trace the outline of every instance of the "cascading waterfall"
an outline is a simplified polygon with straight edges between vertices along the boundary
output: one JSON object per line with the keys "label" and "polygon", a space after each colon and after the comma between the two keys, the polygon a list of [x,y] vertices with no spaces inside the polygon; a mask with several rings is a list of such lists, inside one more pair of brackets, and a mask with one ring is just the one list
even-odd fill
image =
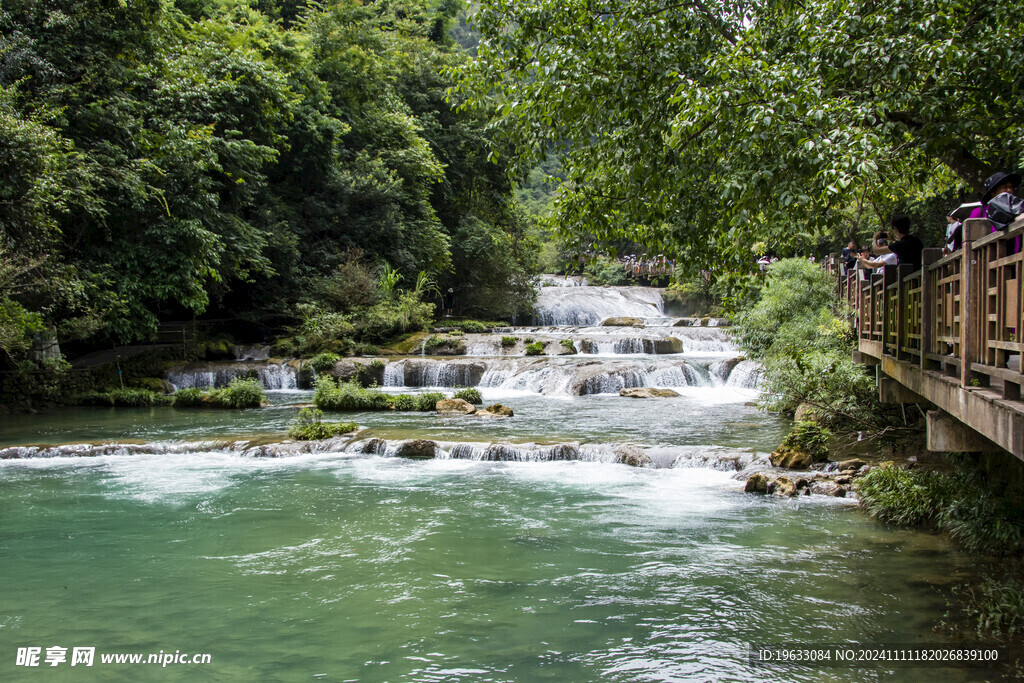
{"label": "cascading waterfall", "polygon": [[167,374],[167,379],[176,389],[193,388],[205,389],[226,387],[233,379],[252,377],[259,380],[265,390],[295,390],[298,384],[298,374],[296,368],[289,364],[275,363],[232,363],[224,365],[187,366],[170,370]]}
{"label": "cascading waterfall", "polygon": [[729,374],[726,383],[727,386],[744,389],[754,389],[758,387],[763,370],[760,364],[753,361],[744,360],[738,363]]}
{"label": "cascading waterfall", "polygon": [[577,287],[541,287],[539,291],[535,319],[536,324],[546,326],[587,326],[600,324],[603,320],[613,317],[627,317],[646,318],[663,316],[663,302],[660,290],[640,287],[599,287],[581,286]]}

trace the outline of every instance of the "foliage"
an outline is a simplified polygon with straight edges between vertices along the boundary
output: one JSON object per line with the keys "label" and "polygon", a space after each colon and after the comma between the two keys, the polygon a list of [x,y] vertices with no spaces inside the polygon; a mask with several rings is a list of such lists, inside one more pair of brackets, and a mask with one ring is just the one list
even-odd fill
{"label": "foliage", "polygon": [[145,389],[127,388],[116,388],[105,391],[88,393],[80,397],[78,402],[83,405],[125,407],[142,407],[166,405],[170,405],[173,397]]}
{"label": "foliage", "polygon": [[209,408],[232,409],[248,409],[261,407],[265,401],[265,394],[259,381],[254,379],[233,379],[226,388],[203,390],[193,388],[178,390],[172,397],[172,405],[176,408]]}
{"label": "foliage", "polygon": [[571,353],[574,354],[578,352],[578,351],[572,339],[564,339],[560,341],[560,345],[565,349]]}
{"label": "foliage", "polygon": [[509,336],[503,336],[501,339],[501,345],[503,348],[507,348],[515,346],[518,341],[517,337]]}
{"label": "foliage", "polygon": [[988,577],[976,585],[954,587],[953,592],[953,600],[957,605],[957,610],[971,623],[978,638],[986,639],[997,638],[1005,640],[1021,636],[1024,632],[1024,578],[1010,570],[1000,578]]}
{"label": "foliage", "polygon": [[445,327],[450,327],[466,333],[489,333],[495,327],[501,326],[503,323],[495,322],[487,322],[471,319],[465,320],[444,320]]}
{"label": "foliage", "polygon": [[461,399],[475,405],[481,405],[483,402],[482,396],[479,390],[475,388],[464,388],[455,392],[452,398]]}
{"label": "foliage", "polygon": [[401,410],[430,411],[435,409],[436,402],[445,398],[444,394],[438,392],[409,395],[392,395],[370,388],[364,388],[355,381],[335,381],[331,376],[322,376],[316,380],[313,402],[316,407],[323,410],[338,411],[368,411]]}
{"label": "foliage", "polygon": [[314,408],[302,408],[288,432],[289,437],[299,440],[319,440],[332,438],[341,435],[350,433],[358,429],[358,425],[354,423],[328,423],[322,421],[323,412]]}
{"label": "foliage", "polygon": [[[0,175],[0,248],[31,267],[14,292],[0,288],[3,345],[20,354],[29,321],[55,325],[62,339],[87,339],[94,345],[150,339],[159,319],[238,318],[265,328],[298,327],[291,345],[297,353],[343,352],[354,342],[372,342],[423,323],[440,288],[460,286],[479,310],[519,310],[530,303],[525,283],[536,246],[527,237],[503,163],[489,163],[488,108],[464,109],[458,96],[447,100],[452,78],[446,71],[469,58],[448,36],[461,3],[420,0],[398,3],[214,2],[58,0],[8,3],[0,13]],[[401,282],[416,284],[409,293],[398,293]],[[383,291],[374,274],[384,269]]]}
{"label": "foliage", "polygon": [[597,286],[608,285],[627,285],[631,283],[626,271],[621,263],[607,257],[599,256],[588,261],[584,267],[583,273],[589,285]]}
{"label": "foliage", "polygon": [[535,342],[526,344],[525,353],[528,356],[534,356],[543,354],[544,350],[544,343],[542,342],[539,341]]}
{"label": "foliage", "polygon": [[949,534],[951,538],[970,552],[998,555],[1016,555],[1024,552],[1024,509],[1015,497],[994,489],[977,470],[961,464],[951,472],[927,471],[886,466],[874,468],[859,481],[861,503],[869,513],[883,521],[905,526],[932,526]]}
{"label": "foliage", "polygon": [[780,444],[780,449],[789,449],[802,452],[811,456],[813,460],[818,461],[827,460],[828,452],[828,442],[831,436],[831,431],[817,422],[808,420],[804,420],[795,423],[791,430]]}
{"label": "foliage", "polygon": [[318,373],[322,373],[329,372],[341,358],[339,355],[328,352],[323,352],[315,356],[310,360],[310,364],[314,371]]}
{"label": "foliage", "polygon": [[847,430],[880,428],[888,424],[886,415],[880,412],[874,392],[874,383],[852,359],[853,341],[848,323],[832,312],[837,303],[834,283],[820,267],[804,259],[784,259],[774,264],[765,280],[758,301],[737,316],[734,335],[738,344],[747,356],[762,363],[765,372],[761,403],[770,410],[791,411],[803,403],[814,407],[820,418],[833,426],[845,426]]}
{"label": "foliage", "polygon": [[821,238],[860,230],[877,207],[885,215],[900,201],[940,195],[955,187],[976,189],[988,170],[1024,165],[1024,104],[1018,75],[1024,67],[1024,46],[1016,37],[1022,3],[874,3],[831,0],[816,3],[624,1],[540,0],[524,3],[483,1],[473,21],[480,34],[479,58],[462,66],[460,89],[479,107],[499,102],[494,128],[519,151],[515,166],[524,173],[553,151],[560,154],[564,178],[550,222],[579,253],[624,238],[646,244],[653,253],[676,253],[687,266],[739,270],[752,264],[749,245],[766,240],[781,254],[817,248]]}

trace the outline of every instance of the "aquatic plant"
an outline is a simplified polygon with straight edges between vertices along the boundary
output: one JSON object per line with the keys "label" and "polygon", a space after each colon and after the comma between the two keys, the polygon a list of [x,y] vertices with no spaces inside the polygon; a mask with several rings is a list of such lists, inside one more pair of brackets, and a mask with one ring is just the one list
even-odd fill
{"label": "aquatic plant", "polygon": [[501,346],[504,348],[515,346],[518,340],[516,337],[510,336],[503,336],[501,339]]}
{"label": "aquatic plant", "polygon": [[544,344],[538,341],[538,342],[529,343],[526,347],[526,356],[532,356],[541,355],[544,350]]}
{"label": "aquatic plant", "polygon": [[323,412],[314,408],[303,408],[299,413],[288,432],[289,436],[298,440],[317,440],[326,439],[345,434],[355,431],[359,427],[354,422],[338,423],[322,422]]}
{"label": "aquatic plant", "polygon": [[480,391],[475,388],[464,388],[455,392],[453,398],[462,399],[472,404],[481,405],[483,401]]}
{"label": "aquatic plant", "polygon": [[259,381],[254,379],[233,379],[226,388],[203,390],[191,388],[179,390],[173,395],[172,404],[174,408],[209,408],[242,409],[257,408],[261,407],[265,400],[265,393]]}
{"label": "aquatic plant", "polygon": [[933,527],[946,533],[966,551],[996,555],[1014,555],[1024,553],[1024,508],[1016,498],[993,488],[976,469],[960,463],[952,472],[927,471],[900,468],[890,464],[873,469],[860,480],[858,488],[862,506],[872,515],[883,521],[900,525]]}

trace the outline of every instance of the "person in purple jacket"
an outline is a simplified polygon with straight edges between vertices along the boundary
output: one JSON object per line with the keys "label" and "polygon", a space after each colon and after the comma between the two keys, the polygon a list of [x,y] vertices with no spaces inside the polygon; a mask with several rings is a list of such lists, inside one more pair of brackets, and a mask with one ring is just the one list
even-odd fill
{"label": "person in purple jacket", "polygon": [[988,202],[995,196],[1004,192],[1016,193],[1016,188],[1020,185],[1021,178],[1020,174],[1012,173],[998,172],[989,177],[985,182],[985,191],[981,198],[982,206],[975,208],[970,215],[970,218],[988,218]]}

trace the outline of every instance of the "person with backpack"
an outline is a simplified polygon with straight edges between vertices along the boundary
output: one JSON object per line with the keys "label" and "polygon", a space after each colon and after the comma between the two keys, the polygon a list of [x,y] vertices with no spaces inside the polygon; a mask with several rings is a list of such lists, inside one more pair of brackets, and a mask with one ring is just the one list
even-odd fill
{"label": "person with backpack", "polygon": [[1021,180],[1021,176],[1015,173],[997,172],[984,181],[985,191],[981,198],[982,205],[972,211],[970,218],[987,218],[993,223],[993,231],[1004,229],[1024,212],[1024,201],[1015,196]]}

